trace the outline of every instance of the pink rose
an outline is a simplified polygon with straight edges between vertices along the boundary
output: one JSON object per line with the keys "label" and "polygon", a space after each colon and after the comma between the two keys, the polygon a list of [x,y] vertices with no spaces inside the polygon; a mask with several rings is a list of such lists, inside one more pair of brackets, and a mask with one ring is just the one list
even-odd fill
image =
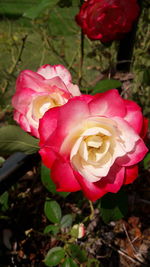
{"label": "pink rose", "polygon": [[76,20],[79,25],[83,30],[84,33],[91,39],[96,40],[100,40],[103,42],[108,42],[113,40],[118,39],[125,33],[130,31],[132,27],[133,22],[137,17],[139,13],[139,7],[136,0],[86,0],[81,7],[79,14],[76,16]]}
{"label": "pink rose", "polygon": [[24,130],[30,133],[34,136],[38,138],[39,137],[38,128],[39,124],[39,120],[44,114],[47,110],[53,107],[60,106],[64,104],[71,98],[74,96],[78,96],[81,94],[77,85],[73,85],[71,75],[65,67],[61,65],[53,65],[55,66],[47,65],[43,65],[35,72],[28,70],[22,71],[19,76],[16,83],[16,90],[15,94],[12,99],[12,104],[14,108],[14,118],[21,127]]}
{"label": "pink rose", "polygon": [[[118,192],[122,185],[131,183],[137,178],[138,172],[137,163],[140,162],[148,151],[142,139],[145,135],[147,130],[147,120],[143,118],[140,107],[134,102],[129,100],[125,100],[120,97],[117,90],[113,89],[104,93],[98,94],[94,96],[84,95],[70,99],[65,105],[48,110],[40,121],[39,129],[40,139],[40,154],[45,165],[51,169],[51,177],[57,187],[57,191],[73,192],[81,189],[87,198],[94,201],[101,197],[108,192]],[[142,136],[140,137],[141,132]]]}

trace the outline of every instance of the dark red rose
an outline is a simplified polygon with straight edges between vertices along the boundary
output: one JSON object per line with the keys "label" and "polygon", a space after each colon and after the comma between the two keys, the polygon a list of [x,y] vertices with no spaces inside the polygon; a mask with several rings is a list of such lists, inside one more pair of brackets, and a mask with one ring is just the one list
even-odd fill
{"label": "dark red rose", "polygon": [[78,15],[76,15],[76,21],[83,30],[84,34],[85,34],[91,39],[96,40],[100,40],[103,42],[108,42],[113,40],[118,39],[125,33],[130,31],[133,23],[137,17],[139,13],[139,7],[136,0],[86,0],[81,7],[80,11]]}

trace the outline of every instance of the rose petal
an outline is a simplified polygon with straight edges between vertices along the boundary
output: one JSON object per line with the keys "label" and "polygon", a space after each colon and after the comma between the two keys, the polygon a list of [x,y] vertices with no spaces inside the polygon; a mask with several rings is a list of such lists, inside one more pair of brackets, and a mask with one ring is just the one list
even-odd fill
{"label": "rose petal", "polygon": [[121,166],[131,166],[136,164],[142,160],[145,156],[147,154],[148,150],[144,143],[142,139],[139,139],[136,143],[134,148],[131,152],[126,155],[122,157],[117,159],[117,164]]}
{"label": "rose petal", "polygon": [[[51,136],[49,143],[50,146],[56,146],[58,150],[62,144],[65,139],[65,138],[70,132],[74,130],[75,126],[76,126],[83,121],[82,120],[86,118],[89,114],[89,111],[87,103],[85,102],[83,97],[83,101],[80,100],[80,97],[76,97],[67,102],[66,104],[60,107],[57,107],[58,110],[57,110],[59,117],[55,118],[58,120],[57,129],[57,135],[53,130],[52,132],[48,124],[52,125],[51,124],[51,109],[47,114],[45,118],[45,114],[41,120],[40,119],[41,126],[39,127],[39,131],[41,136],[43,135],[46,137],[42,140],[46,139]],[[43,128],[43,123],[46,127]],[[49,130],[46,130],[47,126]],[[41,122],[45,121],[45,123]],[[43,133],[44,131],[45,129],[45,133]],[[52,117],[53,119],[53,114]],[[51,142],[52,139],[52,144]]]}
{"label": "rose petal", "polygon": [[86,197],[92,201],[94,201],[101,197],[105,194],[109,192],[115,193],[118,192],[123,183],[124,177],[124,168],[120,168],[120,167],[116,165],[114,169],[112,166],[112,168],[109,175],[98,182],[92,183],[88,181],[79,174],[78,172],[74,171],[76,178],[77,178]]}
{"label": "rose petal", "polygon": [[45,80],[44,83],[45,89],[47,92],[51,92],[51,93],[55,90],[53,89],[57,90],[57,88],[64,90],[62,92],[64,91],[65,94],[66,92],[69,97],[68,98],[70,97],[70,93],[67,88],[63,81],[62,81],[60,77],[56,76],[58,77],[54,77],[50,79]]}
{"label": "rose petal", "polygon": [[143,120],[143,116],[141,110],[141,108],[134,102],[130,100],[124,100],[125,105],[127,110],[127,113],[125,117],[124,118],[134,129],[138,134],[141,132],[142,124]]}
{"label": "rose petal", "polygon": [[113,89],[103,93],[102,93],[95,95],[93,100],[89,103],[89,107],[91,115],[95,116],[97,115],[101,116],[112,117],[116,116],[123,117],[126,115],[126,111],[125,106],[123,100],[120,96],[117,90]]}
{"label": "rose petal", "polygon": [[12,106],[21,113],[25,115],[27,111],[29,105],[32,100],[33,96],[34,98],[35,93],[32,89],[26,88],[24,88],[20,91],[16,92],[14,96],[12,98]]}
{"label": "rose petal", "polygon": [[39,92],[43,91],[43,87],[44,81],[45,80],[42,76],[37,73],[30,70],[25,70],[21,72],[17,79],[16,84],[16,91],[19,91],[23,89],[24,88],[29,88],[37,92]]}
{"label": "rose petal", "polygon": [[81,190],[80,184],[79,184],[77,179],[76,178],[70,165],[68,162],[64,162],[60,159],[59,159],[55,161],[51,169],[51,175],[52,179],[56,185],[57,189],[57,191],[72,192],[76,191]]}
{"label": "rose petal", "polygon": [[30,126],[27,119],[26,120],[26,116],[25,118],[22,114],[20,114],[19,121],[19,123],[22,129],[28,132],[30,132],[31,128],[30,130]]}
{"label": "rose petal", "polygon": [[57,121],[59,114],[59,107],[54,107],[56,108],[53,108],[47,111],[41,119],[40,119],[39,123],[39,127],[38,131],[39,129],[40,141],[40,146],[44,146],[43,145],[48,139],[55,130],[57,126]]}
{"label": "rose petal", "polygon": [[104,188],[99,188],[101,187],[97,186],[97,183],[92,183],[88,181],[79,174],[78,172],[74,171],[75,176],[77,179],[85,196],[90,200],[93,201],[95,201],[101,197],[105,194],[108,192],[102,189]]}
{"label": "rose petal", "polygon": [[117,128],[120,133],[119,134],[121,138],[122,141],[120,141],[120,145],[122,144],[123,149],[127,152],[132,151],[132,150],[135,146],[135,143],[140,139],[139,135],[135,132],[134,128],[131,127],[130,124],[123,119],[119,117],[114,117],[113,120],[117,122]]}
{"label": "rose petal", "polygon": [[125,171],[125,168],[117,165],[115,162],[114,165],[111,167],[109,172],[107,176],[102,178],[97,184],[98,185],[105,190],[105,191],[114,193],[118,192],[123,184]]}
{"label": "rose petal", "polygon": [[39,151],[40,156],[41,154],[42,161],[47,168],[51,168],[53,164],[57,157],[57,155],[54,150],[53,151],[51,147],[47,147],[46,146],[42,147]]}
{"label": "rose petal", "polygon": [[52,66],[47,64],[45,65],[44,65],[37,70],[37,74],[38,73],[44,77],[45,79],[49,79],[53,78],[57,76],[59,76],[66,86],[70,83],[72,79],[71,76],[70,72],[62,65],[56,65]]}
{"label": "rose petal", "polygon": [[71,84],[68,85],[67,88],[70,93],[74,96],[80,96],[81,94],[80,90],[78,86],[71,83]]}
{"label": "rose petal", "polygon": [[149,122],[147,118],[143,117],[143,123],[142,128],[140,134],[141,138],[143,138],[143,140],[146,136],[148,130],[148,126]]}
{"label": "rose petal", "polygon": [[138,166],[136,165],[128,167],[125,168],[125,173],[124,184],[130,184],[131,183],[137,178],[138,174]]}

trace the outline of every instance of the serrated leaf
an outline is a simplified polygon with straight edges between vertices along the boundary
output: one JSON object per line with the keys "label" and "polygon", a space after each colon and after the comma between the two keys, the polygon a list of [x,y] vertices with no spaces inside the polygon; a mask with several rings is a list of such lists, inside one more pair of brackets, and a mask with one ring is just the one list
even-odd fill
{"label": "serrated leaf", "polygon": [[108,90],[113,89],[120,88],[122,84],[119,80],[109,79],[104,79],[106,80],[102,80],[97,83],[92,90],[92,95],[98,93],[106,92]]}
{"label": "serrated leaf", "polygon": [[62,267],[78,267],[78,265],[72,260],[74,259],[68,258],[66,258],[62,265]]}
{"label": "serrated leaf", "polygon": [[39,140],[33,137],[24,131],[19,127],[14,125],[9,125],[1,128],[0,129],[0,149],[1,155],[10,154],[14,153],[15,152],[23,152],[27,154],[29,154],[36,153],[39,149],[39,145],[38,147]]}
{"label": "serrated leaf", "polygon": [[117,193],[109,193],[105,195],[105,196],[101,198],[100,206],[100,210],[101,216],[104,222],[107,223],[111,221],[115,221],[120,219],[124,217],[127,213],[127,208],[128,204],[126,192],[125,194],[124,190],[121,190]]}
{"label": "serrated leaf", "polygon": [[55,225],[47,225],[44,230],[44,234],[52,233],[53,235],[57,235],[57,233],[58,233],[60,229],[59,226]]}
{"label": "serrated leaf", "polygon": [[50,177],[50,169],[49,169],[43,165],[41,167],[41,179],[43,184],[46,188],[47,190],[53,194],[57,194],[65,198],[65,197],[69,196],[67,195],[71,193],[67,192],[57,192],[56,190],[56,186]]}
{"label": "serrated leaf", "polygon": [[73,258],[76,259],[81,263],[86,262],[87,260],[87,254],[85,250],[81,249],[81,247],[75,244],[70,244],[69,247],[70,253]]}
{"label": "serrated leaf", "polygon": [[49,250],[44,260],[45,265],[48,266],[57,266],[60,262],[65,256],[65,252],[63,248],[61,247],[53,247],[53,248]]}
{"label": "serrated leaf", "polygon": [[62,228],[70,227],[72,224],[73,219],[71,214],[67,214],[63,216],[61,220],[60,224]]}
{"label": "serrated leaf", "polygon": [[32,19],[34,19],[40,16],[43,11],[45,11],[46,8],[50,8],[57,4],[58,0],[43,0],[41,1],[40,2],[40,3],[29,9],[23,14],[26,17]]}
{"label": "serrated leaf", "polygon": [[50,221],[54,223],[60,223],[62,214],[61,211],[60,204],[59,206],[58,202],[54,201],[46,200],[44,207],[44,211],[46,216],[49,220]]}

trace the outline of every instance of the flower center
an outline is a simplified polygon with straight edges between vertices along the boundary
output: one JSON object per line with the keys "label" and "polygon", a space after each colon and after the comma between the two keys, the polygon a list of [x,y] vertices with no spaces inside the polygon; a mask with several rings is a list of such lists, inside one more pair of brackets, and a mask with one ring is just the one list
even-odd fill
{"label": "flower center", "polygon": [[94,164],[100,161],[100,160],[107,152],[110,145],[110,141],[108,137],[102,134],[98,134],[100,135],[92,135],[84,138],[81,143],[79,149],[79,153],[81,158],[86,162],[90,162]]}
{"label": "flower center", "polygon": [[51,108],[63,105],[64,104],[68,101],[66,99],[66,102],[64,97],[63,97],[58,93],[51,93],[53,94],[41,96],[36,97],[33,101],[33,106],[32,111],[33,115],[36,119],[40,119],[45,113],[45,112]]}

